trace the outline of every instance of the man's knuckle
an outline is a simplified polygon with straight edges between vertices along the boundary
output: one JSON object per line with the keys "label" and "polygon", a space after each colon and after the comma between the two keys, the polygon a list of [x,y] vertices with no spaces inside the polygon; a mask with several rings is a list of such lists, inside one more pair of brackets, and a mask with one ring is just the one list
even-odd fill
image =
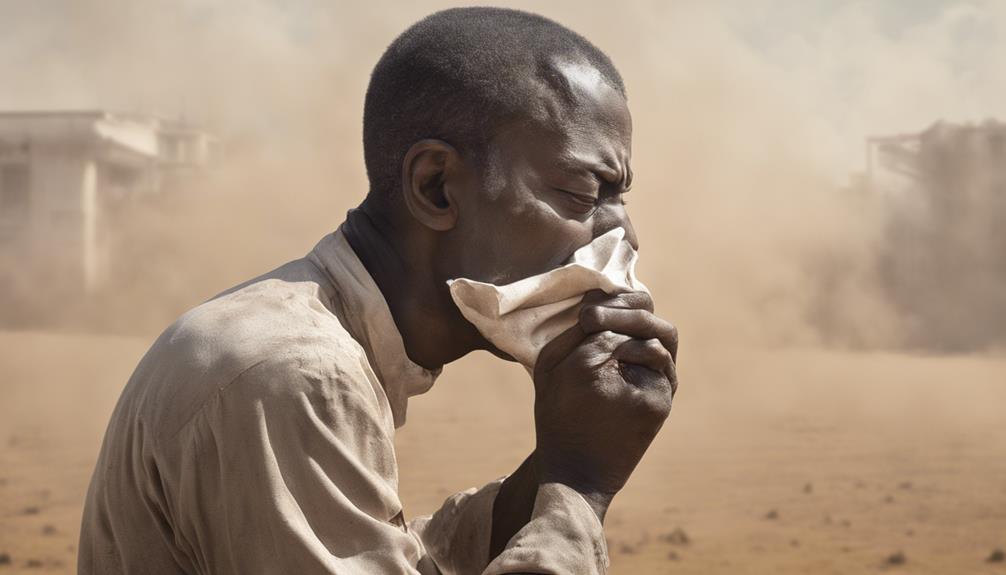
{"label": "man's knuckle", "polygon": [[603,325],[604,313],[602,306],[592,305],[587,305],[580,310],[579,319],[581,326],[586,330],[591,331],[595,331]]}
{"label": "man's knuckle", "polygon": [[667,351],[664,347],[660,340],[655,338],[651,338],[644,341],[643,345],[647,352],[653,354],[663,357],[665,355],[667,355]]}
{"label": "man's knuckle", "polygon": [[649,293],[645,292],[636,292],[639,293],[640,307],[645,310],[652,313],[654,309],[654,302],[652,297]]}
{"label": "man's knuckle", "polygon": [[646,394],[645,398],[640,405],[640,415],[647,418],[652,421],[657,422],[661,421],[666,418],[670,410],[670,395],[658,391],[654,391]]}
{"label": "man's knuckle", "polygon": [[626,312],[632,319],[636,323],[642,325],[649,326],[653,324],[655,317],[652,313],[644,309],[634,308]]}
{"label": "man's knuckle", "polygon": [[652,312],[653,308],[653,302],[652,298],[648,293],[639,291],[621,293],[617,298],[619,303],[627,309],[642,310]]}

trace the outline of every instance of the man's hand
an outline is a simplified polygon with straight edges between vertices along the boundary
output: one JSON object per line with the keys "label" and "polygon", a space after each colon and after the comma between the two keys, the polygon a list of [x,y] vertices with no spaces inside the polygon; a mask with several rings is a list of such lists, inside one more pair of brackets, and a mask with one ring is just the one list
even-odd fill
{"label": "man's hand", "polygon": [[578,324],[557,337],[542,350],[535,367],[535,415],[537,444],[534,456],[539,483],[560,482],[576,490],[584,496],[602,520],[612,498],[624,485],[668,416],[677,382],[675,365],[678,340],[676,327],[652,314],[652,298],[642,291],[608,297],[604,292],[592,292],[585,297]]}
{"label": "man's hand", "polygon": [[534,376],[537,449],[504,481],[495,499],[489,559],[496,557],[514,534],[529,521],[539,484],[559,481],[582,494],[602,522],[613,495],[622,488],[668,415],[677,381],[676,374],[677,331],[671,324],[653,315],[650,295],[640,292],[611,296],[599,291],[588,293],[577,324],[546,345],[537,359]]}

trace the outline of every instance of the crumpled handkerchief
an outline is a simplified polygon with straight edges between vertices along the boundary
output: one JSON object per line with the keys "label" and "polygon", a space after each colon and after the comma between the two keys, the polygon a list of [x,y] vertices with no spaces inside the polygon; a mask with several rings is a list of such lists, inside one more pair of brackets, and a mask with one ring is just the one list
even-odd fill
{"label": "crumpled handkerchief", "polygon": [[502,286],[461,278],[448,281],[451,296],[463,315],[496,347],[512,356],[532,372],[541,349],[559,334],[576,324],[583,296],[587,292],[598,288],[611,295],[631,291],[649,291],[635,276],[636,252],[624,238],[625,230],[620,227],[611,230],[576,251],[567,264],[556,269]]}

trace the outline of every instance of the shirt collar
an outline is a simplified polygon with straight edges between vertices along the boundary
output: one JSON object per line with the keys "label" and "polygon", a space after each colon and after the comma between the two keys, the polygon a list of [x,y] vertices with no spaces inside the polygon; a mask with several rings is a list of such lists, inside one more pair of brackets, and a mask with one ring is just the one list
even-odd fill
{"label": "shirt collar", "polygon": [[346,328],[364,349],[371,364],[383,387],[392,411],[395,427],[401,427],[405,423],[408,398],[428,391],[443,368],[429,370],[413,362],[407,355],[401,335],[383,295],[349,243],[341,228],[321,239],[306,257],[325,272],[337,295],[333,299],[335,311]]}

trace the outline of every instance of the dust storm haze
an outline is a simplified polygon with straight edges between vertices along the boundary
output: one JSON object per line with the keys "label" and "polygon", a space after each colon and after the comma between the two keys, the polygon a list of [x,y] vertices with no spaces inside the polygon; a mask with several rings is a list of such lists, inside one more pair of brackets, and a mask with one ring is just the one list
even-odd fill
{"label": "dust storm haze", "polygon": [[[994,141],[962,145],[963,132],[1006,114],[1006,3],[996,2],[763,2],[506,3],[551,17],[584,35],[609,54],[626,81],[634,124],[633,185],[628,207],[641,241],[639,275],[653,291],[658,312],[681,328],[681,391],[672,417],[612,510],[607,528],[615,573],[864,572],[884,567],[917,573],[1002,571],[985,557],[1006,543],[1006,520],[1000,511],[1006,504],[1006,396],[1006,234],[1006,167]],[[369,74],[387,44],[411,22],[453,3],[201,1],[0,1],[0,111],[94,109],[141,113],[191,122],[220,137],[220,156],[192,188],[136,206],[122,222],[114,283],[85,305],[62,305],[22,285],[2,316],[13,319],[0,343],[0,548],[15,570],[33,561],[53,572],[73,572],[79,505],[114,398],[153,337],[181,312],[224,289],[305,253],[367,193],[362,151],[362,105]],[[520,369],[478,354],[449,367],[429,396],[416,398],[398,441],[406,513],[431,512],[446,495],[511,471],[532,446],[530,386]],[[896,186],[868,170],[867,137],[924,132],[932,126],[928,159]]]}

